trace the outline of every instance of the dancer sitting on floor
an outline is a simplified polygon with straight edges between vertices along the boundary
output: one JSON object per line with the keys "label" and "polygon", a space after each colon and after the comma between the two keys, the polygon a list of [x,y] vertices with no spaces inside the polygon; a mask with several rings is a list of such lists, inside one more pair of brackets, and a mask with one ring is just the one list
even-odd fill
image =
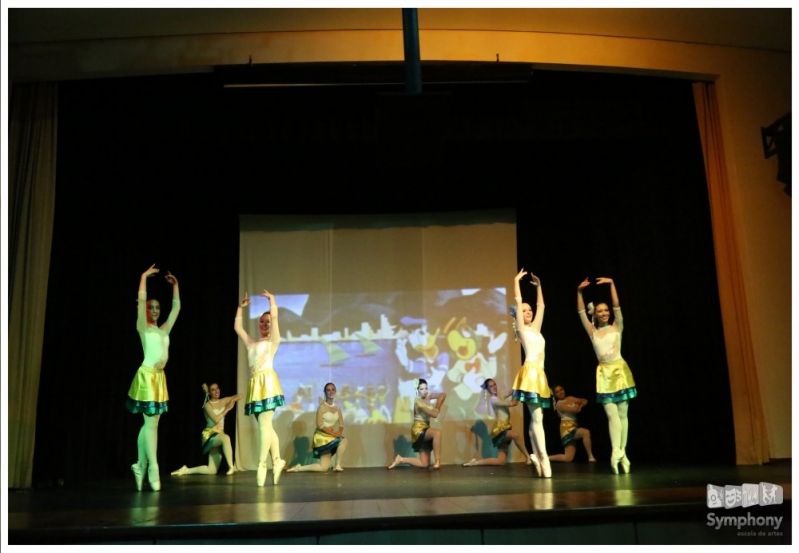
{"label": "dancer sitting on floor", "polygon": [[325,400],[319,406],[316,413],[316,429],[313,436],[313,456],[319,459],[319,463],[314,463],[306,465],[296,465],[288,469],[287,472],[325,472],[330,468],[333,455],[336,455],[336,463],[333,470],[337,472],[343,471],[341,464],[347,444],[347,439],[343,437],[344,424],[342,414],[338,406],[334,404],[336,392],[335,384],[327,383],[324,387]]}
{"label": "dancer sitting on floor", "polygon": [[203,454],[208,454],[208,464],[189,468],[185,465],[171,473],[172,476],[181,476],[195,474],[216,475],[220,466],[223,453],[228,467],[226,474],[231,476],[235,471],[230,437],[224,431],[224,419],[226,414],[233,409],[237,400],[242,398],[238,395],[221,398],[221,390],[217,382],[210,385],[202,384],[205,392],[205,398],[203,409],[206,420],[206,427],[202,432],[202,446]]}
{"label": "dancer sitting on floor", "polygon": [[621,355],[621,341],[623,329],[623,319],[615,284],[611,278],[601,277],[596,280],[596,285],[609,284],[614,316],[614,323],[610,324],[610,311],[606,302],[597,303],[594,310],[592,321],[588,319],[583,298],[583,290],[591,284],[588,278],[579,284],[577,290],[577,308],[579,318],[591,341],[599,363],[596,369],[596,380],[597,402],[603,405],[608,419],[609,431],[612,448],[610,464],[613,472],[618,475],[620,464],[624,473],[629,473],[631,464],[626,454],[628,431],[628,413],[629,401],[638,395],[635,383],[630,368]]}
{"label": "dancer sitting on floor", "polygon": [[161,414],[167,412],[169,398],[164,370],[168,360],[169,334],[176,321],[181,306],[180,302],[178,280],[168,271],[165,278],[172,286],[172,307],[166,322],[159,328],[160,304],[156,299],[147,299],[147,279],[160,271],[153,264],[141,275],[138,292],[137,317],[136,326],[143,348],[144,358],[129,388],[126,406],[131,413],[143,415],[143,424],[139,432],[137,440],[138,461],[131,465],[137,490],[142,491],[145,473],[152,491],[160,491],[160,477],[157,456],[158,425]]}
{"label": "dancer sitting on floor", "polygon": [[[429,418],[438,418],[446,398],[446,393],[429,393],[427,381],[420,378],[417,387],[417,397],[414,402],[413,415],[413,424],[411,429],[412,445],[413,449],[419,453],[419,457],[403,457],[397,454],[394,460],[387,468],[390,470],[395,468],[398,464],[405,463],[422,468],[427,468],[430,464],[430,453],[431,447],[436,460],[432,467],[435,471],[440,468],[441,431],[430,427]],[[435,406],[430,402],[435,401]]]}
{"label": "dancer sitting on floor", "polygon": [[250,371],[245,407],[245,415],[254,415],[257,423],[258,463],[256,479],[257,486],[264,486],[267,474],[267,456],[271,454],[273,470],[273,484],[277,485],[286,462],[280,457],[278,436],[273,427],[272,421],[277,407],[284,405],[285,401],[282,388],[273,366],[274,357],[280,344],[278,320],[278,308],[274,295],[265,290],[263,294],[269,301],[270,309],[262,314],[259,319],[259,330],[261,338],[257,340],[252,339],[245,330],[243,324],[243,310],[250,302],[247,292],[240,303],[235,316],[234,329],[246,347]]}
{"label": "dancer sitting on floor", "polygon": [[557,384],[553,390],[555,398],[554,408],[560,417],[560,433],[561,441],[565,451],[563,454],[549,455],[550,461],[565,462],[569,463],[573,461],[576,451],[576,441],[582,440],[590,463],[596,462],[592,449],[590,432],[587,428],[579,427],[577,421],[577,415],[588,402],[586,399],[567,396],[564,388]]}
{"label": "dancer sitting on floor", "polygon": [[518,405],[518,401],[510,398],[510,392],[504,400],[497,396],[497,385],[494,379],[488,378],[482,385],[486,399],[496,416],[496,422],[491,432],[492,443],[498,450],[498,457],[478,459],[474,458],[462,465],[465,467],[487,465],[504,465],[509,455],[509,446],[512,441],[523,454],[527,464],[532,464],[521,435],[513,431],[511,425],[509,408]]}

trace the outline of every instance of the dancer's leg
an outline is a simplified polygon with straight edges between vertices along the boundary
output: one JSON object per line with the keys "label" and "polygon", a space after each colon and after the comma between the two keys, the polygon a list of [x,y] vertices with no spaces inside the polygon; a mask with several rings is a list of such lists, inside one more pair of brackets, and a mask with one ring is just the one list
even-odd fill
{"label": "dancer's leg", "polygon": [[584,447],[588,456],[588,461],[594,463],[592,462],[596,462],[592,449],[591,435],[590,431],[586,428],[578,428],[576,435],[576,439],[582,439]]}
{"label": "dancer's leg", "polygon": [[576,449],[574,445],[571,443],[565,446],[563,454],[557,454],[549,456],[550,461],[559,462],[564,462],[571,463],[573,460],[575,455]]}

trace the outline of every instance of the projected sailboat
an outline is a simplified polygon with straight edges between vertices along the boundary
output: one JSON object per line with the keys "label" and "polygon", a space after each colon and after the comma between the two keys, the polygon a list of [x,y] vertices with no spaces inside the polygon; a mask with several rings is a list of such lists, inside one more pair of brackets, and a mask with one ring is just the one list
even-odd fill
{"label": "projected sailboat", "polygon": [[357,355],[362,356],[374,355],[383,350],[383,348],[371,340],[358,336],[363,351]]}
{"label": "projected sailboat", "polygon": [[328,341],[322,341],[327,351],[328,357],[328,361],[327,365],[332,366],[340,364],[351,356],[340,347],[333,343]]}

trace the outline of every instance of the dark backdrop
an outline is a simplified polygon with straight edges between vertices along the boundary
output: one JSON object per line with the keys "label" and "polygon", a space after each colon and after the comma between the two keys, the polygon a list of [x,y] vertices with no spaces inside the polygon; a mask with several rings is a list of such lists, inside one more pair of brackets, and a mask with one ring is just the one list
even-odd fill
{"label": "dark backdrop", "polygon": [[[623,352],[635,375],[640,396],[631,403],[628,454],[634,463],[734,463],[734,443],[730,398],[717,289],[707,193],[690,82],[657,78],[543,71],[507,82],[479,66],[468,66],[472,83],[428,85],[424,97],[408,98],[392,85],[225,89],[218,74],[65,82],[60,89],[56,211],[34,461],[34,486],[129,476],[141,417],[124,411],[125,394],[142,355],[134,323],[139,274],[153,262],[179,277],[184,308],[173,331],[168,369],[170,412],[161,418],[158,456],[163,475],[184,464],[200,464],[201,382],[217,380],[226,394],[235,391],[237,340],[232,327],[238,292],[238,214],[244,213],[392,213],[515,208],[517,215],[518,263],[541,276],[546,302],[547,371],[550,385],[563,384],[569,393],[591,399],[580,420],[593,431],[596,455],[606,464],[610,449],[604,412],[594,401],[595,355],[575,313],[575,288],[583,276],[611,276],[616,280],[625,317]],[[561,451],[554,412],[545,414],[549,453]],[[159,277],[149,285],[167,312],[171,288]],[[524,285],[526,299],[533,299],[534,288]]]}

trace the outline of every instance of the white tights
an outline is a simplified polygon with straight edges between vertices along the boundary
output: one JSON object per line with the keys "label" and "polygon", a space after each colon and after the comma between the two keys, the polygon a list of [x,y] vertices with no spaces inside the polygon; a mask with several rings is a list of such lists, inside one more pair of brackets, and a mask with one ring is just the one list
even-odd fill
{"label": "white tights", "polygon": [[259,464],[265,464],[271,449],[271,457],[273,464],[280,459],[279,444],[279,438],[273,427],[272,423],[274,415],[274,411],[265,411],[256,415],[258,426],[258,456]]}
{"label": "white tights", "polygon": [[612,448],[612,458],[620,458],[626,455],[626,448],[628,433],[628,427],[629,423],[627,414],[629,405],[627,401],[623,401],[618,403],[606,403],[604,407],[608,420],[609,432]]}
{"label": "white tights", "polygon": [[531,421],[528,430],[532,448],[532,453],[537,456],[540,460],[548,459],[545,441],[545,434],[543,426],[543,412],[541,406],[536,404],[526,403],[531,417]]}
{"label": "white tights", "polygon": [[157,444],[158,424],[160,419],[160,415],[143,415],[143,424],[138,435],[137,442],[138,458],[137,463],[142,472],[150,467],[154,467],[154,471],[156,474],[158,469],[157,456]]}
{"label": "white tights", "polygon": [[205,474],[216,475],[220,466],[223,453],[229,468],[233,468],[233,457],[230,437],[226,434],[217,434],[212,437],[210,442],[211,448],[209,455],[208,464],[194,467],[189,467],[184,474]]}

